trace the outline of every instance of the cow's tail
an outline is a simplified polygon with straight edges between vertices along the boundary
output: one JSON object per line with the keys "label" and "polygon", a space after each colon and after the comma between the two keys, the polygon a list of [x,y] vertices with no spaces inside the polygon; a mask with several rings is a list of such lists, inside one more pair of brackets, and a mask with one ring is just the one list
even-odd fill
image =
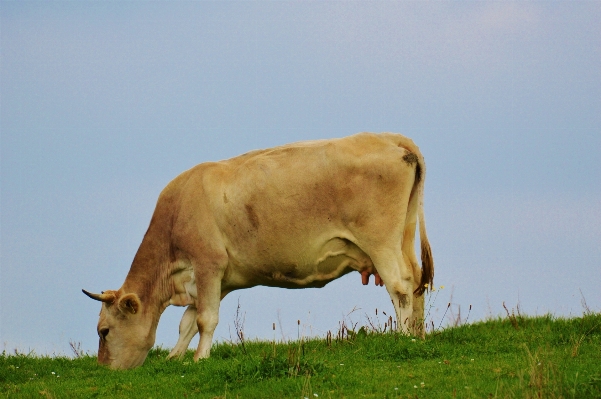
{"label": "cow's tail", "polygon": [[427,237],[424,213],[424,189],[426,170],[425,161],[419,149],[410,138],[400,135],[393,135],[395,141],[398,146],[404,148],[408,153],[403,156],[403,160],[410,164],[416,164],[414,185],[411,193],[407,212],[406,227],[404,239],[411,248],[406,249],[414,254],[414,246],[416,218],[419,225],[419,229],[421,252],[421,278],[418,287],[413,292],[420,297],[427,290],[433,288],[434,270],[434,263],[430,245]]}
{"label": "cow's tail", "polygon": [[422,295],[427,289],[431,289],[433,286],[434,272],[434,263],[430,245],[427,237],[424,212],[424,195],[425,169],[425,163],[423,157],[419,154],[416,170],[417,200],[418,201],[417,208],[419,228],[421,252],[422,271],[420,284],[414,292],[416,295]]}

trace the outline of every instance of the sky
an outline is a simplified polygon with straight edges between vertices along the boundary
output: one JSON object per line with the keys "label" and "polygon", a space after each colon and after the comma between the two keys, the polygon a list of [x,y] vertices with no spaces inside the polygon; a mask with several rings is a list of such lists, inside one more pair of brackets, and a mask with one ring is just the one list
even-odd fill
{"label": "sky", "polygon": [[[445,286],[428,298],[428,317],[440,327],[473,305],[468,322],[505,315],[504,305],[530,315],[579,316],[587,309],[601,311],[601,29],[601,2],[72,2],[0,1],[0,350],[70,355],[69,341],[94,354],[97,348],[96,326],[100,304],[82,295],[81,288],[94,292],[120,288],[145,232],[161,189],[175,176],[198,163],[226,159],[248,151],[301,140],[341,137],[362,131],[403,133],[416,141],[426,159],[425,214],[436,267],[435,287]],[[291,290],[260,287],[232,292],[222,302],[216,340],[233,340],[236,309],[240,303],[246,337],[288,339],[336,331],[341,320],[363,323],[378,310],[393,311],[385,289],[361,285],[359,273],[352,273],[320,289]],[[174,346],[183,308],[170,307],[163,315],[157,333],[157,345]],[[443,314],[448,302],[452,312]]]}

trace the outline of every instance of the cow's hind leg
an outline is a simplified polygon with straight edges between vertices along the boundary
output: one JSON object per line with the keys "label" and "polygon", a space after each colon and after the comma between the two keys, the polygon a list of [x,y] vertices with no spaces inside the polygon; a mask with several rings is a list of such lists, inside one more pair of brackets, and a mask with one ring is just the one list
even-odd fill
{"label": "cow's hind leg", "polygon": [[191,341],[198,331],[198,327],[196,322],[197,314],[197,309],[193,306],[188,306],[183,315],[179,327],[179,336],[178,341],[175,346],[169,354],[167,358],[175,358],[173,357],[181,358],[185,353]]}
{"label": "cow's hind leg", "polygon": [[413,294],[413,318],[411,322],[412,332],[415,335],[421,338],[425,338],[425,314],[424,310],[425,298],[425,293],[421,295]]}
{"label": "cow's hind leg", "polygon": [[[413,291],[414,293],[417,289],[421,281],[422,271],[419,265],[415,251],[416,214],[410,214],[405,228],[402,246],[403,259],[406,265],[412,270],[414,281]],[[413,293],[413,316],[409,323],[413,334],[423,338],[425,335],[425,324],[424,305],[425,293],[418,295]]]}
{"label": "cow's hind leg", "polygon": [[[409,321],[410,330],[413,335],[423,338],[425,337],[425,315],[424,311],[425,299],[425,292],[420,295],[415,293],[421,280],[421,270],[418,265],[414,251],[409,252],[404,249],[403,253],[405,264],[412,270],[414,283],[412,297],[413,295],[413,313],[412,317]],[[410,242],[413,246],[413,241]]]}
{"label": "cow's hind leg", "polygon": [[390,296],[392,302],[394,306],[397,320],[397,329],[406,334],[414,333],[411,325],[414,319],[413,315],[414,303],[413,289],[414,283],[413,273],[410,267],[404,262],[400,248],[392,250],[379,251],[374,254],[369,254],[377,271],[381,277]]}

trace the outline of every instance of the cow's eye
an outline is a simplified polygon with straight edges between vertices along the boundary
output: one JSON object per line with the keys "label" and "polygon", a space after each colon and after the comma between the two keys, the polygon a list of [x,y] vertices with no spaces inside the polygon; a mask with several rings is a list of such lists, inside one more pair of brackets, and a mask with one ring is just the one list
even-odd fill
{"label": "cow's eye", "polygon": [[109,329],[108,328],[104,328],[100,330],[99,329],[99,334],[100,338],[104,340],[109,333]]}

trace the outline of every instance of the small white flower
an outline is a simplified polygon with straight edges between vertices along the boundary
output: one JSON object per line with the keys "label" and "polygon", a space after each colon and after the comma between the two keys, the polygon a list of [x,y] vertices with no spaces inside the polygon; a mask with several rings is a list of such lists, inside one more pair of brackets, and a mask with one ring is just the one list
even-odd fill
{"label": "small white flower", "polygon": [[423,382],[421,382],[420,385],[425,385],[425,383]]}
{"label": "small white flower", "polygon": [[181,378],[184,378],[184,375],[181,375]]}
{"label": "small white flower", "polygon": [[340,366],[344,366],[344,364],[342,363],[340,363]]}
{"label": "small white flower", "polygon": [[51,372],[52,375],[55,375],[55,372]]}
{"label": "small white flower", "polygon": [[412,342],[416,342],[416,339],[411,339]]}
{"label": "small white flower", "polygon": [[416,384],[415,386],[414,384],[414,388],[417,388]]}
{"label": "small white flower", "polygon": [[318,397],[318,394],[316,393],[313,394],[314,397]]}
{"label": "small white flower", "polygon": [[398,390],[398,387],[395,387],[394,390]]}
{"label": "small white flower", "polygon": [[471,360],[472,361],[474,361],[473,357]]}

